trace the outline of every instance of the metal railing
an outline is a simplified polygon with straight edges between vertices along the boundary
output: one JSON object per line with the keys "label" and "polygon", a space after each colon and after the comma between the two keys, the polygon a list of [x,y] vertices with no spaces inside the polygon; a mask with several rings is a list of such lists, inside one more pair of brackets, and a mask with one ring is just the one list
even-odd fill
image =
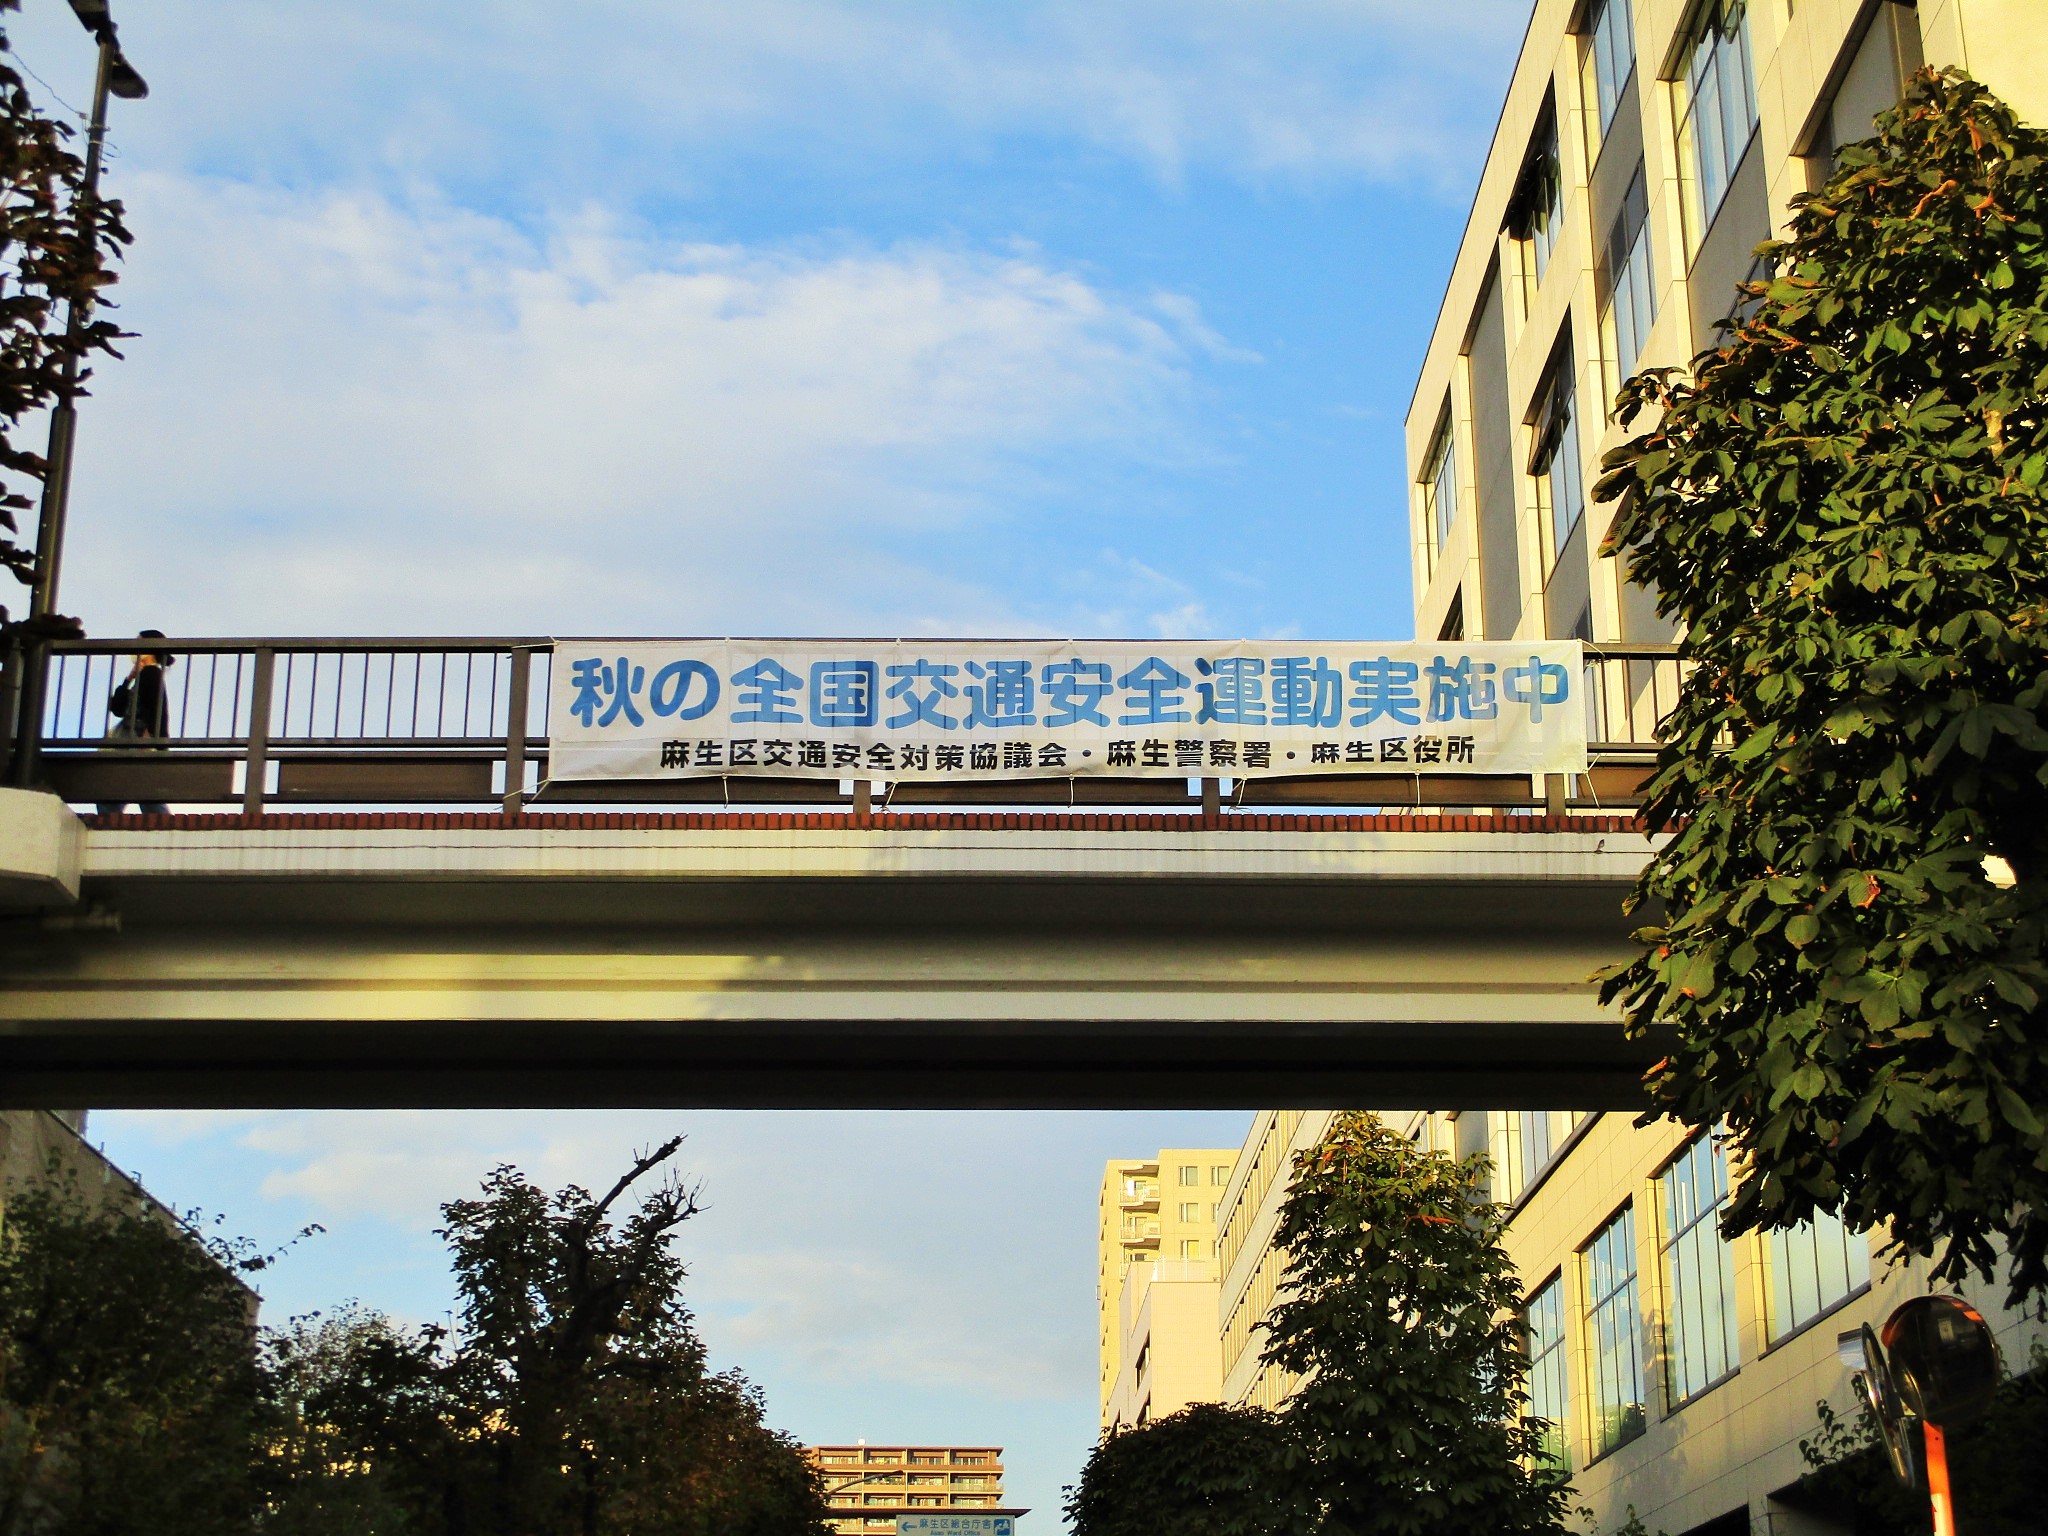
{"label": "metal railing", "polygon": [[237,805],[251,817],[275,806],[494,805],[515,816],[530,802],[650,805],[803,804],[855,809],[957,803],[1030,806],[1161,807],[1423,805],[1564,808],[1626,804],[1656,748],[1656,725],[1676,700],[1681,664],[1671,646],[1588,646],[1586,696],[1594,772],[1578,784],[1384,777],[1267,779],[1024,779],[953,786],[731,776],[629,784],[550,784],[546,778],[551,640],[544,638],[165,639],[166,735],[144,739],[111,732],[110,696],[129,673],[139,643],[131,638],[53,644],[39,759],[41,780],[75,804]]}

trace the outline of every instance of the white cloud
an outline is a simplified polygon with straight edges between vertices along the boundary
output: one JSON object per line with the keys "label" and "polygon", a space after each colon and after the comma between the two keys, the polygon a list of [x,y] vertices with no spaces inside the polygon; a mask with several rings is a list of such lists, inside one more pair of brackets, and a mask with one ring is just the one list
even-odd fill
{"label": "white cloud", "polygon": [[1091,1336],[1066,1318],[1013,1310],[987,1270],[1005,1260],[985,1243],[976,1243],[974,1256],[921,1265],[911,1254],[877,1252],[871,1247],[833,1252],[794,1247],[750,1252],[707,1263],[699,1273],[705,1306],[699,1320],[708,1342],[726,1358],[751,1359],[773,1352],[783,1368],[822,1381],[911,1386],[929,1392],[960,1391],[1012,1399],[1070,1397],[1089,1371]]}
{"label": "white cloud", "polygon": [[[146,134],[191,166],[230,164],[256,177],[350,176],[371,167],[400,178],[582,188],[615,179],[683,186],[759,144],[802,139],[823,157],[949,153],[1017,134],[1068,140],[1133,160],[1170,181],[1197,167],[1241,178],[1335,177],[1453,184],[1492,116],[1471,103],[1496,99],[1528,12],[1527,0],[1467,0],[1437,7],[1392,0],[1025,0],[996,5],[930,0],[585,1],[572,7],[529,0],[450,8],[387,0],[324,7],[280,6],[273,0],[217,0],[200,26],[176,10],[123,17],[129,50],[159,82],[141,126],[116,131]],[[48,72],[80,51],[60,20],[24,17],[19,30]]]}
{"label": "white cloud", "polygon": [[294,193],[158,175],[130,178],[132,218],[149,252],[124,283],[122,318],[140,333],[92,401],[73,524],[70,601],[103,628],[126,617],[174,628],[429,632],[831,632],[885,625],[906,632],[1041,629],[980,582],[919,561],[917,545],[1028,507],[1040,458],[1193,454],[1180,420],[1189,354],[1219,345],[1186,301],[1123,300],[1033,256],[931,245],[811,251],[665,243],[588,214],[534,238],[474,212],[359,193]]}

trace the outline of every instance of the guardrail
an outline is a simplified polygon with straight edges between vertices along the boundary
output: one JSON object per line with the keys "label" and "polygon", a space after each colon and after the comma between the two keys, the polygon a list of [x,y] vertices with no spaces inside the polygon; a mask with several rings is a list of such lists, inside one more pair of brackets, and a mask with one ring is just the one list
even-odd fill
{"label": "guardrail", "polygon": [[546,780],[551,638],[165,639],[168,735],[143,741],[109,736],[109,698],[132,664],[135,639],[69,641],[52,645],[39,757],[41,780],[74,804],[238,805],[252,817],[271,807],[495,804],[509,817],[531,804],[605,803],[636,806],[805,804],[855,810],[949,804],[1184,808],[1358,806],[1610,808],[1632,804],[1656,747],[1656,725],[1675,701],[1681,665],[1672,646],[1587,647],[1587,702],[1593,771],[1575,784],[1496,776],[1323,776],[1243,780],[1106,778],[1026,779],[946,785],[734,776],[638,783],[558,784]]}

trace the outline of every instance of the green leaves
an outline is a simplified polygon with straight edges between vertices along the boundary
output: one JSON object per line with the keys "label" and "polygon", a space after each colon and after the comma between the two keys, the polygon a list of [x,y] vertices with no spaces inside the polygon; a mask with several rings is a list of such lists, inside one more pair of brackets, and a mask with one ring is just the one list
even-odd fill
{"label": "green leaves", "polygon": [[1368,1114],[1338,1115],[1320,1147],[1298,1156],[1274,1241],[1289,1257],[1282,1295],[1272,1310],[1265,1363],[1303,1381],[1279,1417],[1292,1465],[1289,1480],[1275,1491],[1276,1506],[1295,1510],[1290,1530],[1313,1536],[1513,1536],[1562,1530],[1566,1479],[1539,1464],[1542,1425],[1526,1419],[1519,1283],[1500,1241],[1507,1211],[1485,1199],[1486,1161],[1424,1152]]}
{"label": "green leaves", "polygon": [[[1830,185],[1800,200],[1756,307],[1687,378],[1666,370],[1627,381],[1617,405],[1624,423],[1649,410],[1656,425],[1610,452],[1597,495],[1620,503],[1609,537],[1682,629],[1691,672],[1669,717],[1645,815],[1673,833],[1631,900],[1669,915],[1638,956],[1602,979],[1633,1029],[1673,1023],[1680,1043],[1650,1084],[1656,1109],[1697,1127],[1723,1124],[1751,1170],[1734,1193],[1736,1227],[1782,1226],[1837,1206],[1853,1226],[1885,1225],[1900,1248],[1940,1253],[1943,1278],[1988,1265],[2003,1242],[2017,1290],[2048,1290],[2048,969],[2048,239],[2048,140],[1963,76],[1923,72],[1871,141],[1843,147]],[[1986,854],[2011,865],[2010,889],[1984,876]]]}

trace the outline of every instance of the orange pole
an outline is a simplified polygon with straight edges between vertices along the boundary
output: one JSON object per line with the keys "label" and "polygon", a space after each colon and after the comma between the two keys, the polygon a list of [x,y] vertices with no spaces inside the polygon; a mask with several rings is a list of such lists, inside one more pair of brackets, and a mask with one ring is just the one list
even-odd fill
{"label": "orange pole", "polygon": [[1933,1536],[1956,1536],[1954,1508],[1950,1490],[1944,1431],[1937,1424],[1923,1421],[1926,1472],[1933,1515]]}

